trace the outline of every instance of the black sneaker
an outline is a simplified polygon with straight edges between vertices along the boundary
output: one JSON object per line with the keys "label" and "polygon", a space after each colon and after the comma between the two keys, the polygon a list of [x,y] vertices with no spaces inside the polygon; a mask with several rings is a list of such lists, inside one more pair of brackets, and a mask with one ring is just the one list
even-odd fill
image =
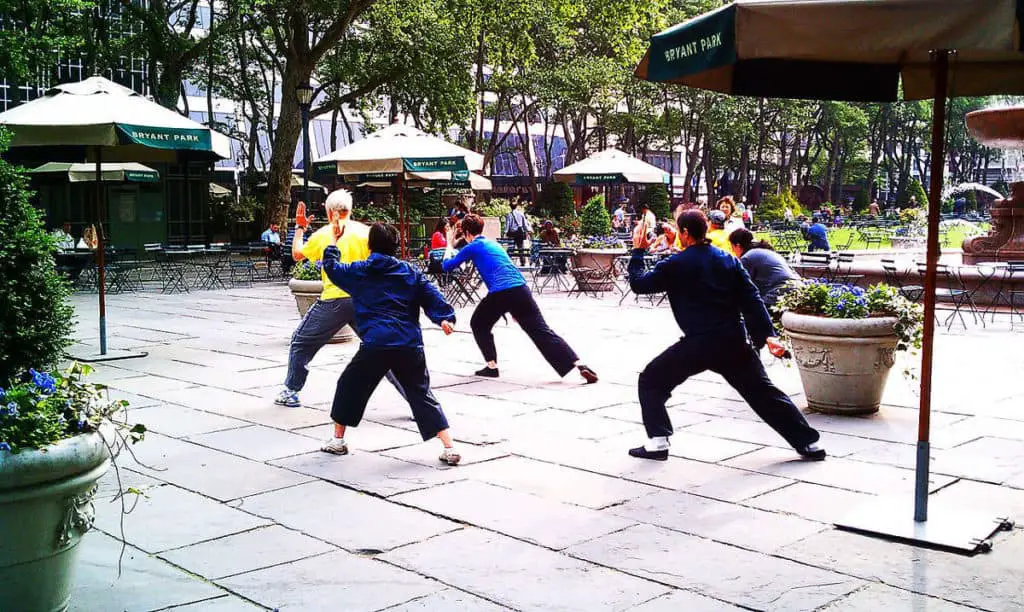
{"label": "black sneaker", "polygon": [[826,451],[818,446],[815,442],[806,446],[796,449],[799,455],[805,459],[816,461],[820,461],[825,459],[827,455]]}
{"label": "black sneaker", "polygon": [[628,454],[633,457],[661,461],[667,461],[669,455],[668,450],[652,451],[648,451],[645,447],[641,446],[642,447],[633,448],[628,451]]}
{"label": "black sneaker", "polygon": [[486,366],[474,373],[477,376],[495,378],[499,377],[499,368],[491,368]]}
{"label": "black sneaker", "polygon": [[586,382],[586,384],[592,384],[598,382],[598,377],[596,373],[586,365],[579,365],[578,368],[579,372]]}

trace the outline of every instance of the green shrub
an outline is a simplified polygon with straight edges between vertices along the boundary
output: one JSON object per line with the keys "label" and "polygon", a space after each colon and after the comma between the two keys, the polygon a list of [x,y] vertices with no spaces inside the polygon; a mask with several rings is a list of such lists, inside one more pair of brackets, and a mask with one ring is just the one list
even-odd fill
{"label": "green shrub", "polygon": [[566,183],[556,182],[550,182],[543,185],[541,192],[537,194],[538,204],[538,208],[547,216],[555,218],[560,218],[575,214],[575,205],[572,187]]}
{"label": "green shrub", "polygon": [[501,227],[501,235],[504,236],[507,229],[505,226],[506,217],[511,211],[511,200],[503,198],[492,198],[488,203],[479,203],[473,207],[473,212],[484,217],[498,217]]}
{"label": "green shrub", "polygon": [[965,208],[966,212],[978,212],[978,201],[976,192],[972,189],[967,192],[965,197],[966,201],[966,204]]}
{"label": "green shrub", "polygon": [[577,215],[573,214],[558,219],[556,225],[561,229],[563,238],[570,238],[579,235],[581,231],[581,218]]}
{"label": "green shrub", "polygon": [[[47,370],[57,365],[70,341],[74,315],[73,309],[67,302],[69,291],[68,282],[57,273],[54,257],[57,248],[54,239],[45,230],[39,212],[31,205],[27,179],[7,161],[0,159],[0,237],[0,309],[0,386],[4,386],[15,377],[30,369]],[[7,135],[0,132],[0,151],[6,150]]]}
{"label": "green shrub", "polygon": [[295,264],[292,269],[292,278],[305,281],[318,281],[322,280],[321,271],[318,265],[304,258],[303,260]]}
{"label": "green shrub", "polygon": [[1008,196],[1010,192],[1009,188],[1009,184],[1003,180],[999,180],[992,184],[992,188],[1002,194],[1004,198]]}
{"label": "green shrub", "polygon": [[650,209],[655,215],[658,220],[670,220],[672,213],[668,191],[665,185],[661,184],[649,185],[640,195],[640,203]]}
{"label": "green shrub", "polygon": [[910,200],[913,196],[916,202],[915,206],[920,207],[927,207],[928,203],[928,196],[919,180],[913,179],[909,184],[904,192],[898,197],[898,207],[903,208],[910,206]]}
{"label": "green shrub", "polygon": [[755,221],[781,221],[785,219],[785,210],[788,206],[792,211],[795,218],[807,213],[802,208],[797,200],[789,190],[783,190],[783,193],[778,195],[772,194],[763,197],[756,211]]}
{"label": "green shrub", "polygon": [[611,230],[611,218],[605,206],[603,195],[596,195],[589,200],[583,209],[581,217],[581,234],[584,236],[605,236],[610,234]]}
{"label": "green shrub", "polygon": [[853,212],[859,214],[867,211],[870,204],[869,189],[866,187],[857,192],[852,204]]}

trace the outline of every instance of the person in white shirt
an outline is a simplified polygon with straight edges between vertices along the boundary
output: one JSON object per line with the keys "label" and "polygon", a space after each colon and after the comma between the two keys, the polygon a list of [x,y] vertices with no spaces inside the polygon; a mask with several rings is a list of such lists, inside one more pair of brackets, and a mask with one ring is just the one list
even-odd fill
{"label": "person in white shirt", "polygon": [[279,231],[279,226],[275,223],[271,223],[268,228],[261,235],[261,241],[272,244],[280,244],[281,241]]}
{"label": "person in white shirt", "polygon": [[52,234],[59,248],[63,250],[70,250],[75,248],[75,242],[71,234],[71,227],[70,223],[64,223],[62,228],[54,230]]}

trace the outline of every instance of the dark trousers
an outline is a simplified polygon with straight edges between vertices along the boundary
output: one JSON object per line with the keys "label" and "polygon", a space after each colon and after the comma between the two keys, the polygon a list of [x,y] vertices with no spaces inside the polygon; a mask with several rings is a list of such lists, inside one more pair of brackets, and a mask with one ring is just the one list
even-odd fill
{"label": "dark trousers", "polygon": [[[329,300],[318,300],[310,307],[292,336],[289,349],[289,358],[285,386],[295,392],[301,391],[305,384],[308,374],[308,365],[320,349],[328,343],[334,335],[347,325],[351,325],[358,336],[359,331],[355,326],[355,313],[351,298],[340,298]],[[404,398],[404,389],[390,373],[386,376]]]}
{"label": "dark trousers", "polygon": [[338,424],[354,427],[358,426],[363,416],[367,403],[379,383],[390,370],[404,391],[423,440],[435,437],[437,433],[448,428],[448,423],[439,403],[431,392],[423,348],[392,347],[378,348],[362,345],[339,378],[330,416]]}
{"label": "dark trousers", "polygon": [[572,370],[578,357],[568,344],[547,325],[528,287],[522,286],[490,293],[481,300],[471,318],[471,327],[477,344],[486,361],[497,361],[497,354],[492,330],[498,319],[507,313],[512,315],[540,351],[543,356],[559,375],[563,377]]}
{"label": "dark trousers", "polygon": [[792,447],[799,448],[815,442],[821,437],[807,422],[803,415],[787,396],[770,381],[756,352],[743,338],[700,337],[681,339],[648,364],[639,377],[639,397],[644,425],[649,437],[673,435],[673,428],[665,406],[673,390],[691,376],[710,370],[722,375],[753,409],[757,415],[783,437]]}
{"label": "dark trousers", "polygon": [[519,254],[520,265],[525,265],[525,259],[523,256],[524,246],[526,235],[525,231],[508,232],[508,238],[513,241],[514,247]]}

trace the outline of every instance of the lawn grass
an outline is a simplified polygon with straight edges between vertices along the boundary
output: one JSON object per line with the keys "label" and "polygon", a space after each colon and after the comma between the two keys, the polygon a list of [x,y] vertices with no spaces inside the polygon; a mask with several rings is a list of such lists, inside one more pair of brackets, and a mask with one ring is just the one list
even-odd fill
{"label": "lawn grass", "polygon": [[[838,245],[845,245],[851,234],[855,234],[853,240],[849,247],[842,250],[868,250],[869,248],[856,230],[852,228],[830,228],[828,232],[829,242],[833,249],[838,249]],[[941,244],[941,248],[956,248],[961,246],[965,238],[970,235],[964,227],[952,227],[945,235]],[[773,243],[771,232],[756,232],[756,238]],[[890,244],[887,240],[882,242],[882,248],[889,248]],[[981,228],[988,230],[987,224],[983,224]],[[877,245],[870,248],[878,249]]]}

